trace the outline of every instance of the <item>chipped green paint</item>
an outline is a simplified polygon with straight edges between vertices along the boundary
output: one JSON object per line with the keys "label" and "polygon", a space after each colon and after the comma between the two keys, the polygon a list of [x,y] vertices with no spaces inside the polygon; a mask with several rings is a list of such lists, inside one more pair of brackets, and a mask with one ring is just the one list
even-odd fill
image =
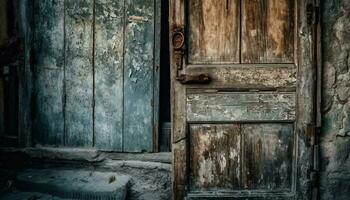
{"label": "chipped green paint", "polygon": [[34,89],[35,111],[36,117],[34,121],[35,140],[38,144],[49,145],[62,145],[78,147],[94,147],[105,150],[141,152],[139,151],[154,151],[154,134],[157,128],[158,118],[159,73],[160,11],[160,0],[138,0],[53,0],[41,2],[36,1],[35,6],[36,13],[35,34],[36,65]]}
{"label": "chipped green paint", "polygon": [[66,133],[65,143],[69,146],[91,147],[93,144],[93,55],[93,1],[89,0],[71,0],[66,2],[66,19],[65,23],[66,35],[65,41],[66,45],[65,53],[66,57],[65,81],[66,93],[65,122]]}
{"label": "chipped green paint", "polygon": [[123,125],[123,47],[124,43],[123,38],[124,16],[124,6],[123,1],[105,0],[96,0],[95,39],[95,122],[95,137],[96,147],[105,149],[122,151]]}
{"label": "chipped green paint", "polygon": [[187,97],[187,120],[195,122],[202,121],[254,121],[261,120],[259,121],[285,120],[290,121],[295,120],[295,93],[287,93],[259,92],[255,93],[247,92],[226,92],[228,93],[188,94]]}
{"label": "chipped green paint", "polygon": [[35,1],[34,4],[35,13],[34,20],[35,25],[34,32],[34,45],[36,65],[35,67],[34,86],[34,93],[35,97],[33,101],[35,104],[35,117],[33,120],[33,129],[34,143],[54,145],[62,145],[64,137],[64,126],[63,103],[64,89],[63,85],[64,75],[64,16],[60,14],[64,12],[64,3],[60,0],[55,0],[51,1]]}
{"label": "chipped green paint", "polygon": [[154,49],[154,0],[126,0],[126,16],[125,39],[124,83],[124,150],[133,152],[136,151],[152,151],[153,147],[153,78],[154,65],[153,61],[154,57],[153,53]]}

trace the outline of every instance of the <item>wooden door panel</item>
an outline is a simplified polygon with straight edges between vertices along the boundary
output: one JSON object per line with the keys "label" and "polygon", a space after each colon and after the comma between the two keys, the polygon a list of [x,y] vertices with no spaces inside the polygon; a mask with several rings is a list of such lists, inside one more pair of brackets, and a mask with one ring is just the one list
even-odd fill
{"label": "wooden door panel", "polygon": [[258,124],[244,124],[241,126],[242,142],[242,187],[245,189],[257,189],[291,191],[292,187],[293,166],[294,134],[294,124],[292,123],[279,124],[275,123],[267,124]]}
{"label": "wooden door panel", "polygon": [[214,125],[207,124],[203,125],[190,125],[191,144],[190,157],[191,168],[190,183],[191,191],[207,191],[230,190],[240,188],[241,152],[240,146],[241,142],[240,127],[239,125]]}
{"label": "wooden door panel", "polygon": [[241,121],[270,121],[274,120],[281,121],[291,121],[295,119],[295,93],[269,92],[222,92],[218,93],[213,93],[187,94],[187,122],[218,122]]}
{"label": "wooden door panel", "polygon": [[294,62],[294,23],[295,19],[294,8],[294,4],[295,0],[242,0],[242,63],[290,63]]}
{"label": "wooden door panel", "polygon": [[[211,78],[211,83],[205,86],[207,88],[215,88],[244,89],[249,89],[258,88],[264,90],[270,89],[274,90],[279,89],[286,89],[295,91],[296,85],[297,68],[296,68],[295,64],[253,64],[251,65],[213,65],[209,66],[201,65],[189,65],[186,69],[186,73],[190,75],[194,75],[202,73],[208,74]],[[198,85],[188,85],[187,88],[198,88]]]}
{"label": "wooden door panel", "polygon": [[262,190],[266,192],[291,192],[292,186],[293,169],[294,133],[294,123],[242,123],[224,124],[189,124],[190,144],[190,176],[189,181],[191,193],[203,191],[228,192],[236,190],[249,190],[253,191]]}
{"label": "wooden door panel", "polygon": [[228,1],[226,0],[190,0],[189,3],[189,27],[189,53],[188,55],[189,63],[197,64],[206,63],[239,63],[240,27],[240,6],[239,1],[233,0]]}

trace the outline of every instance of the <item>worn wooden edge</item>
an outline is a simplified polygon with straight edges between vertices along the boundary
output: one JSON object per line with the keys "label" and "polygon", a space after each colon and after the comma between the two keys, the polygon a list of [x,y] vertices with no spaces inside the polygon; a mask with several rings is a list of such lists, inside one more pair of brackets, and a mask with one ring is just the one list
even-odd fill
{"label": "worn wooden edge", "polygon": [[297,106],[297,111],[296,132],[297,136],[296,143],[297,146],[296,151],[296,161],[295,190],[297,199],[312,199],[312,182],[310,178],[313,166],[312,159],[313,161],[313,152],[311,146],[311,141],[315,132],[315,119],[316,77],[316,68],[314,64],[315,61],[313,57],[314,39],[312,35],[313,25],[309,23],[307,13],[310,7],[314,7],[314,0],[310,0],[302,1],[300,0],[297,2],[298,6],[297,13],[298,19],[297,23],[298,29],[298,65]]}
{"label": "worn wooden edge", "polygon": [[[187,154],[186,143],[187,145],[186,134],[186,126],[185,107],[185,103],[182,99],[185,95],[186,91],[179,82],[175,81],[177,75],[176,62],[174,55],[172,39],[172,35],[173,31],[176,27],[181,28],[185,28],[185,0],[170,0],[169,3],[169,25],[170,63],[171,68],[170,70],[171,74],[170,78],[171,82],[171,119],[172,125],[171,129],[172,139],[172,153],[173,157],[172,174],[172,200],[181,200],[185,198],[186,192],[186,181],[187,165],[186,167],[187,160],[186,156]],[[186,58],[182,59],[186,61]]]}
{"label": "worn wooden edge", "polygon": [[153,151],[155,152],[159,152],[159,139],[160,123],[159,125],[160,120],[159,116],[160,96],[160,63],[160,59],[161,37],[161,18],[162,14],[161,13],[162,1],[160,0],[155,0],[155,22],[154,27],[155,25],[154,43],[155,41],[154,48],[154,70],[153,89],[153,123]]}
{"label": "worn wooden edge", "polygon": [[18,120],[19,128],[19,140],[20,146],[32,146],[32,128],[31,117],[32,113],[31,109],[32,107],[31,103],[32,93],[32,77],[31,54],[33,46],[33,32],[32,27],[34,14],[33,13],[33,1],[19,0],[18,4],[19,18],[19,32],[21,40],[21,44],[23,49],[23,55],[21,61],[21,65],[19,68],[19,116]]}

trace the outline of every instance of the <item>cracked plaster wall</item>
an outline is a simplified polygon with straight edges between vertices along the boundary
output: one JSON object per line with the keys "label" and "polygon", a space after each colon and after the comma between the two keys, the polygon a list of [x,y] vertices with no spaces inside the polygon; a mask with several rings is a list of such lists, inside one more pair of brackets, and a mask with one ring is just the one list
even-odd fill
{"label": "cracked plaster wall", "polygon": [[350,0],[324,0],[322,7],[323,22],[322,26],[323,30],[323,97],[323,126],[322,133],[320,137],[320,153],[321,159],[320,188],[321,200],[333,199],[340,200],[350,199]]}

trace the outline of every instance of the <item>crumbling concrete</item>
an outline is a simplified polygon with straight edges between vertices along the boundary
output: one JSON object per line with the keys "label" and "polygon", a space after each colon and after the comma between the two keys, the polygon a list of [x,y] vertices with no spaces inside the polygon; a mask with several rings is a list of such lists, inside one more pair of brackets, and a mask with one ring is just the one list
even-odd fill
{"label": "crumbling concrete", "polygon": [[327,1],[322,1],[323,21],[322,25],[323,31],[323,100],[323,125],[322,134],[320,138],[321,152],[320,196],[322,200],[336,199],[337,200],[348,200],[350,197],[350,100],[350,8],[350,0],[329,0]]}
{"label": "crumbling concrete", "polygon": [[[0,170],[0,177],[4,174],[13,174],[2,180],[0,178],[0,185],[7,185],[15,180],[16,174],[28,168],[37,169],[72,170],[86,170],[94,172],[112,172],[130,177],[127,200],[167,200],[171,199],[171,174],[170,153],[140,154],[128,154],[112,153],[83,149],[70,149],[40,148],[35,150],[30,148],[18,150],[14,149],[0,150],[0,168],[8,169],[2,174]],[[26,193],[20,194],[11,194],[14,198],[33,195]],[[46,198],[47,196],[42,197]]]}
{"label": "crumbling concrete", "polygon": [[49,194],[63,198],[92,199],[102,199],[125,200],[129,183],[130,177],[125,175],[120,174],[113,172],[101,172],[93,170],[68,170],[46,169],[28,169],[21,173],[17,176],[16,185],[21,191],[38,192]]}

